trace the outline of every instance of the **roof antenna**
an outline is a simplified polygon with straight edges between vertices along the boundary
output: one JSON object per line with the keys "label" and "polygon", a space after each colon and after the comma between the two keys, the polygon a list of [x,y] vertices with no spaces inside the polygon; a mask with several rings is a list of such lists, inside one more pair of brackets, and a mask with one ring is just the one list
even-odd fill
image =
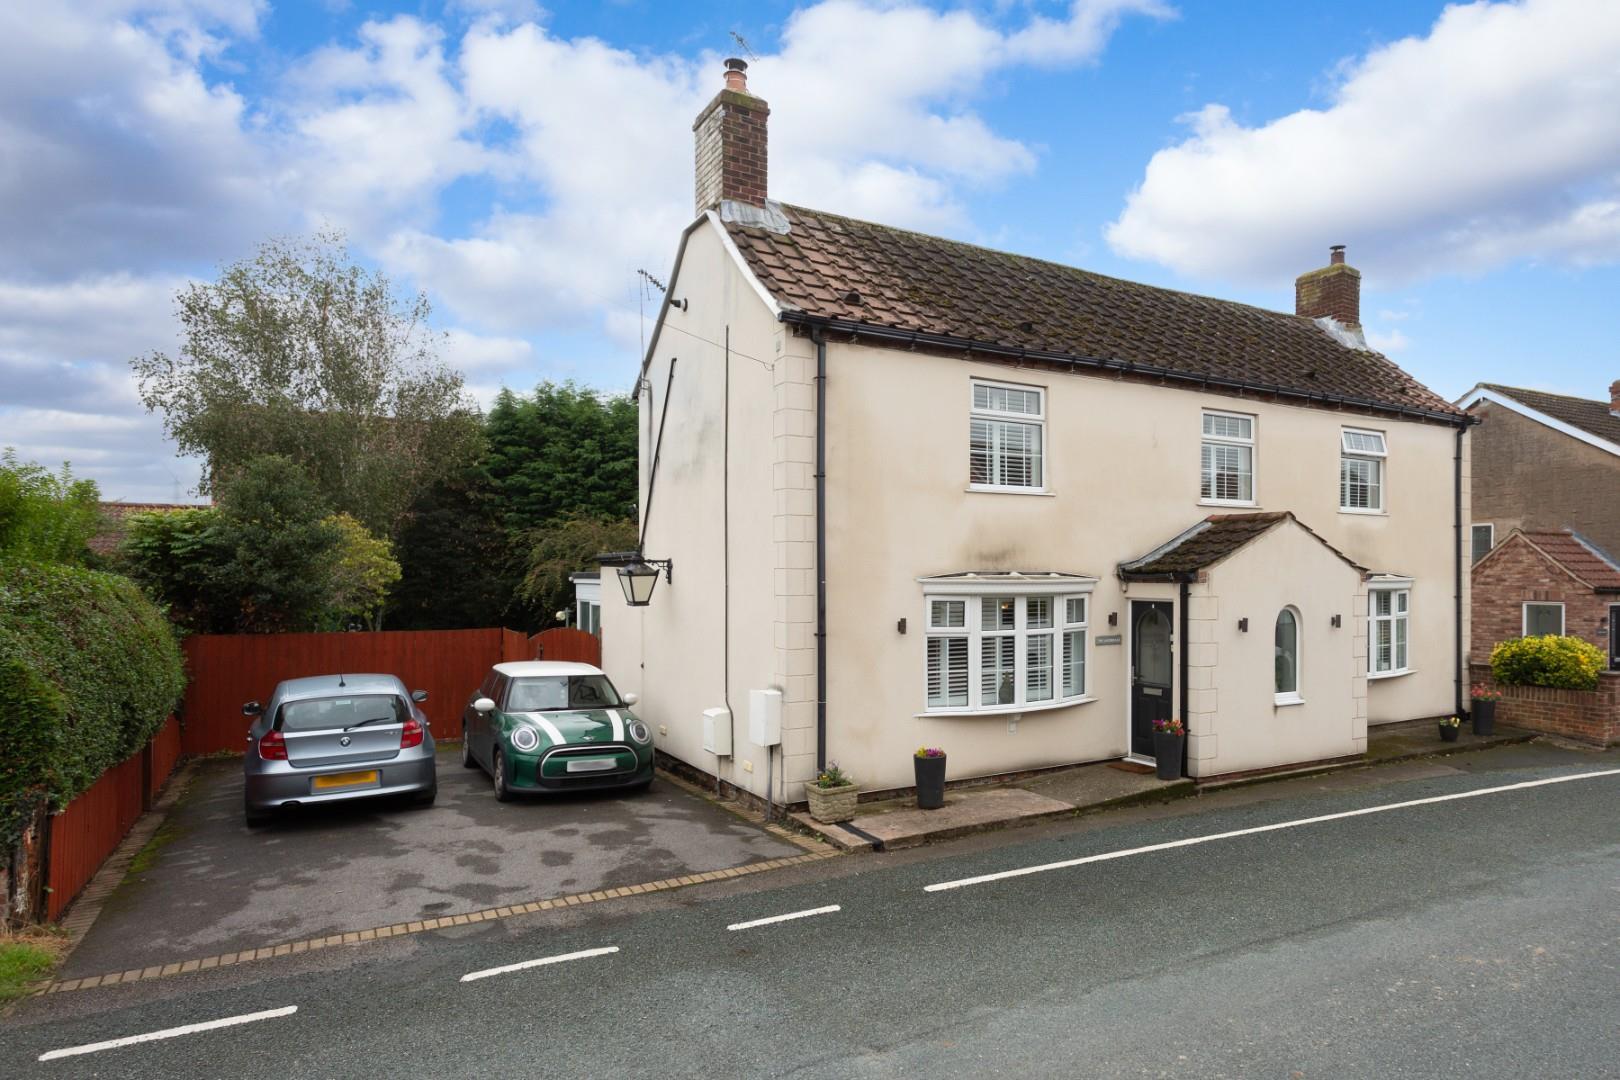
{"label": "roof antenna", "polygon": [[750,60],[757,63],[760,59],[745,39],[737,32],[733,30],[728,32],[735,41],[741,50],[747,55]]}
{"label": "roof antenna", "polygon": [[339,687],[341,688],[347,686],[344,680],[344,676],[340,673],[339,680]]}

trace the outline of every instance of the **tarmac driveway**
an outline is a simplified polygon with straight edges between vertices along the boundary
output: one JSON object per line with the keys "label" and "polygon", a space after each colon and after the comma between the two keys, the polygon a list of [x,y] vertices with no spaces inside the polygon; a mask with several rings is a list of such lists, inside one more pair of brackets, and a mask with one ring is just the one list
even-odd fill
{"label": "tarmac driveway", "polygon": [[127,969],[557,896],[625,886],[799,854],[802,850],[660,778],[644,794],[575,794],[498,804],[483,771],[462,769],[452,747],[438,755],[438,798],[434,808],[416,809],[385,803],[327,807],[288,815],[267,828],[250,830],[243,824],[241,764],[234,761],[206,761],[153,840],[136,861],[64,968],[63,979]]}

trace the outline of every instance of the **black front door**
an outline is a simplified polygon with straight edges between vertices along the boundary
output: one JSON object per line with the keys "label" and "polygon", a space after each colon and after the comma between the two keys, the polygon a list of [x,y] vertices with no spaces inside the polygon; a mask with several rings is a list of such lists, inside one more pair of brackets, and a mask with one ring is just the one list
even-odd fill
{"label": "black front door", "polygon": [[1132,678],[1131,749],[1133,754],[1150,758],[1154,756],[1154,720],[1171,718],[1173,697],[1173,604],[1161,601],[1131,601],[1131,664]]}

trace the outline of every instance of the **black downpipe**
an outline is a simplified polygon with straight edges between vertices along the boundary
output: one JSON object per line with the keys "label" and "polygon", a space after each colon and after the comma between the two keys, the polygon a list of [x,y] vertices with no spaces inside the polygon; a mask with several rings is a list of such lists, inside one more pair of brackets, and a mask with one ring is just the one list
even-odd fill
{"label": "black downpipe", "polygon": [[1468,712],[1464,709],[1463,606],[1462,457],[1463,441],[1467,428],[1466,424],[1457,428],[1454,457],[1454,560],[1455,564],[1454,587],[1454,648],[1455,684],[1454,708],[1456,716],[1468,718]]}
{"label": "black downpipe", "polygon": [[826,438],[826,343],[822,328],[812,326],[811,337],[816,346],[817,371],[816,379],[815,492],[816,535],[815,546],[817,588],[816,647],[817,688],[816,741],[817,773],[826,768],[827,742],[826,555],[826,482],[825,446]]}
{"label": "black downpipe", "polygon": [[1183,733],[1181,772],[1183,776],[1189,775],[1188,768],[1190,749],[1190,737],[1188,728],[1189,710],[1189,691],[1188,684],[1189,662],[1188,656],[1189,612],[1189,584],[1182,582],[1179,588],[1179,635],[1178,639],[1179,695],[1179,712]]}

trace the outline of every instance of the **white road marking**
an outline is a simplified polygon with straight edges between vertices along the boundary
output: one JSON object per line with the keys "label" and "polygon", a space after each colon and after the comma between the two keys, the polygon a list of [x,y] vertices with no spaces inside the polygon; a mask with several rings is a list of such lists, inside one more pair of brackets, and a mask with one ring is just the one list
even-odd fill
{"label": "white road marking", "polygon": [[735,931],[825,914],[841,911],[840,905],[830,905],[823,907],[763,918],[729,925],[727,929],[731,931]]}
{"label": "white road marking", "polygon": [[1511,784],[1358,809],[1149,845],[932,884],[925,887],[924,891],[937,892],[1149,853],[1204,844],[1216,841],[1420,806],[1620,774],[1620,769],[1610,769]]}
{"label": "white road marking", "polygon": [[460,982],[465,983],[497,975],[575,960],[617,953],[619,947],[603,947],[526,961],[470,973],[461,977]]}
{"label": "white road marking", "polygon": [[615,709],[606,711],[612,723],[612,737],[615,742],[623,742],[625,739],[625,732],[623,720],[621,714]]}
{"label": "white road marking", "polygon": [[37,1060],[42,1062],[167,1039],[189,1034],[234,1026],[291,1015],[297,1011],[297,1005],[166,1029],[154,1032],[50,1051],[39,1056]]}

